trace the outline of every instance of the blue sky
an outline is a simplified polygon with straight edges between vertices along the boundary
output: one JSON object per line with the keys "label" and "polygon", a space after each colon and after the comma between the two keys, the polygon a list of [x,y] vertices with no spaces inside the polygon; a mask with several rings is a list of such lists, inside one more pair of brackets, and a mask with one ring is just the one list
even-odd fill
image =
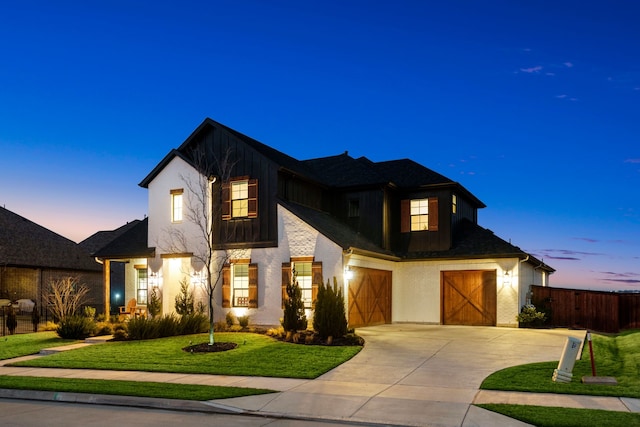
{"label": "blue sky", "polygon": [[557,268],[550,281],[553,286],[640,290],[640,117],[640,3],[633,1],[333,1],[163,1],[55,2],[30,0],[3,3],[0,15],[0,205],[77,242],[99,230],[112,229],[147,214],[146,190],[136,186],[170,149],[175,148],[208,116],[299,159],[348,153],[378,161],[409,157],[463,185],[488,206],[479,212],[479,224]]}

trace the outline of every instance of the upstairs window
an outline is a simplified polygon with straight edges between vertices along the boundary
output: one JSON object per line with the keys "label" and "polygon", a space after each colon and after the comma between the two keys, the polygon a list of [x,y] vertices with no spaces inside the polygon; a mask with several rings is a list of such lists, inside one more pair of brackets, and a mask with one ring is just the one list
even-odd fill
{"label": "upstairs window", "polygon": [[417,200],[411,200],[411,231],[425,231],[429,229],[429,206],[428,199],[419,199]]}
{"label": "upstairs window", "polygon": [[174,189],[170,190],[171,200],[171,221],[175,223],[183,221],[183,189]]}
{"label": "upstairs window", "polygon": [[248,217],[248,181],[237,181],[231,183],[231,205],[232,210],[231,214],[233,218],[242,217]]}
{"label": "upstairs window", "polygon": [[452,213],[455,214],[457,213],[457,197],[454,193],[452,196]]}
{"label": "upstairs window", "polygon": [[231,182],[223,183],[221,189],[222,217],[223,220],[250,218],[257,218],[258,200],[257,179],[251,179],[244,177],[230,180]]}
{"label": "upstairs window", "polygon": [[438,231],[438,197],[429,197],[418,199],[407,199],[401,201],[401,222],[400,227],[402,233],[429,231]]}

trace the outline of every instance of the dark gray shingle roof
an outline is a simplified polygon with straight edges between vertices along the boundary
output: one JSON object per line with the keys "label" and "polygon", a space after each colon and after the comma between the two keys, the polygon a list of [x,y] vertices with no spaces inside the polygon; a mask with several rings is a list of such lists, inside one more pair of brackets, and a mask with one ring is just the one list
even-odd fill
{"label": "dark gray shingle roof", "polygon": [[153,257],[155,249],[148,247],[148,217],[143,220],[135,222],[132,226],[128,227],[114,239],[105,246],[97,250],[93,255],[99,258],[108,258],[112,259],[116,258]]}
{"label": "dark gray shingle roof", "polygon": [[4,208],[0,208],[0,265],[41,268],[54,268],[87,271],[102,271],[102,266],[93,259],[88,252],[74,242]]}
{"label": "dark gray shingle roof", "polygon": [[95,233],[79,243],[82,248],[91,254],[102,248],[126,232],[140,222],[140,220],[134,220],[114,230],[106,231],[99,231]]}

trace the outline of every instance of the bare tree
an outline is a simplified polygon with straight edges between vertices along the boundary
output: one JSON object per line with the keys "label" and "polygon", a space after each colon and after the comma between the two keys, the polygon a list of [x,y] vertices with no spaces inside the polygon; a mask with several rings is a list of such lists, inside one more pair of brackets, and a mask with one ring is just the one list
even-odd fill
{"label": "bare tree", "polygon": [[214,187],[224,182],[228,182],[235,164],[232,160],[230,148],[220,158],[202,149],[192,151],[194,166],[198,173],[194,176],[180,175],[187,190],[187,202],[183,213],[186,220],[195,226],[196,235],[190,235],[182,229],[171,227],[167,230],[167,242],[171,251],[192,253],[192,257],[204,266],[205,272],[203,280],[207,300],[209,319],[209,345],[213,345],[215,341],[214,332],[214,317],[215,291],[222,280],[223,270],[225,266],[231,259],[243,257],[246,250],[232,247],[229,243],[233,234],[233,226],[219,226],[220,233],[216,233],[215,221],[221,221],[222,215],[221,200]]}
{"label": "bare tree", "polygon": [[80,284],[78,278],[69,276],[58,280],[52,280],[49,284],[49,291],[47,297],[48,301],[51,306],[52,313],[57,320],[62,320],[68,316],[71,316],[77,313],[81,306],[88,302],[87,294],[89,293],[89,288],[84,284]]}

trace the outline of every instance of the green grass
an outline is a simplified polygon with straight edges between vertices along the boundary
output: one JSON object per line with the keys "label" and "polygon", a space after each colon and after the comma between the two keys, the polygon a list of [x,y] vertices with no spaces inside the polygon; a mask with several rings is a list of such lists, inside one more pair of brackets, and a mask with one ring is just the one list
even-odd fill
{"label": "green grass", "polygon": [[203,400],[222,399],[269,393],[274,391],[262,389],[183,384],[109,380],[102,380],[94,379],[90,380],[63,378],[13,376],[0,376],[0,388],[27,390],[39,390],[61,392],[68,392],[130,396],[205,401]]}
{"label": "green grass", "polygon": [[585,427],[622,426],[627,427],[640,426],[640,414],[625,412],[618,412],[599,410],[564,408],[517,405],[495,404],[483,404],[478,406],[539,427]]}
{"label": "green grass", "polygon": [[557,383],[552,381],[553,370],[557,368],[558,362],[546,362],[517,366],[499,371],[486,378],[480,388],[490,390],[505,390],[547,393],[577,394],[640,398],[640,332],[636,330],[626,332],[613,336],[608,336],[592,334],[597,375],[615,377],[618,382],[617,386],[605,385],[589,385],[580,383],[582,376],[592,376],[588,345],[585,346],[581,360],[576,361],[573,371],[573,377],[571,383]]}
{"label": "green grass", "polygon": [[189,345],[208,341],[208,334],[184,336],[142,341],[116,342],[95,345],[14,364],[14,366],[119,370],[136,370],[154,372],[196,373],[205,374],[255,376],[313,379],[350,359],[362,349],[358,346],[325,346],[284,343],[264,335],[248,333],[216,333],[216,342],[228,341],[237,343],[238,347],[234,350],[215,353],[187,353],[181,349]]}
{"label": "green grass", "polygon": [[67,340],[59,338],[55,332],[41,332],[37,333],[11,335],[0,338],[0,360],[9,359],[38,353],[42,349],[52,347],[60,346],[76,342],[75,340]]}

